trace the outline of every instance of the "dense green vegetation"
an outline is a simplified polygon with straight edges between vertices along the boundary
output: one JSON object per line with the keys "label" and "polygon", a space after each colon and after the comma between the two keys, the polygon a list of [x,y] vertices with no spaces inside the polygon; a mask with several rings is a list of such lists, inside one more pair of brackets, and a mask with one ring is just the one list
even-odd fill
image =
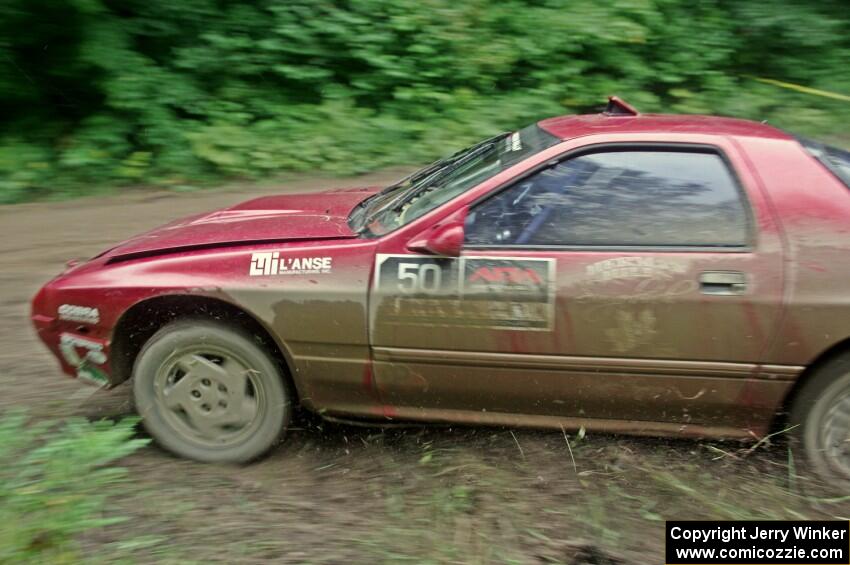
{"label": "dense green vegetation", "polygon": [[147,440],[133,438],[135,421],[131,420],[115,423],[104,421],[91,423],[81,419],[69,420],[60,425],[55,422],[30,423],[23,413],[0,413],[0,563],[75,563],[81,560],[79,537],[83,533],[101,529],[122,520],[108,511],[108,496],[120,491],[117,487],[126,475],[125,470],[110,465],[146,444]]}
{"label": "dense green vegetation", "polygon": [[850,102],[803,93],[754,80],[767,78],[850,95],[850,17],[845,0],[752,2],[729,0],[299,0],[3,0],[0,11],[0,201],[10,202],[47,194],[72,195],[97,187],[156,183],[168,186],[194,185],[225,177],[259,177],[283,171],[324,170],[348,174],[399,162],[422,162],[481,136],[550,115],[597,109],[607,94],[618,93],[644,111],[711,112],[768,120],[779,125],[826,136],[847,126]]}

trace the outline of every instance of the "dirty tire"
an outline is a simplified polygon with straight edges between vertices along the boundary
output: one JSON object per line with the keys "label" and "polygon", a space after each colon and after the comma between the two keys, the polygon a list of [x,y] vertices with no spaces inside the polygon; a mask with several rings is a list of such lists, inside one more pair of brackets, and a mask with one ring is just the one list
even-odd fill
{"label": "dirty tire", "polygon": [[159,445],[179,456],[204,462],[245,463],[261,456],[280,440],[291,417],[291,395],[277,363],[250,334],[233,327],[207,320],[181,320],[164,326],[144,345],[136,360],[133,370],[133,395],[135,406],[147,430]]}
{"label": "dirty tire", "polygon": [[790,425],[796,426],[791,432],[791,445],[795,454],[795,459],[805,471],[815,474],[830,488],[846,489],[850,484],[850,355],[842,355],[819,368],[801,388],[791,407],[789,421]]}

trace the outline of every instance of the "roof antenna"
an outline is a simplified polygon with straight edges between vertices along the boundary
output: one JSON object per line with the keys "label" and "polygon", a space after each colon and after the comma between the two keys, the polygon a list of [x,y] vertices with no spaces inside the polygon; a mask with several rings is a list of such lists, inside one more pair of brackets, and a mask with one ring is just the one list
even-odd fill
{"label": "roof antenna", "polygon": [[616,96],[609,96],[608,103],[604,112],[603,113],[608,116],[638,116],[639,114],[636,108]]}

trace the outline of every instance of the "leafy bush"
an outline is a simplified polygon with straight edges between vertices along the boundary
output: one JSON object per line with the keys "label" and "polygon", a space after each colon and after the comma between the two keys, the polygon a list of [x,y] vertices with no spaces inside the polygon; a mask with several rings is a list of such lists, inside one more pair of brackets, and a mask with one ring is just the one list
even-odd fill
{"label": "leafy bush", "polygon": [[0,125],[0,201],[15,201],[47,194],[74,195],[98,185],[158,184],[179,185],[232,177],[259,177],[286,170],[362,171],[391,163],[423,161],[456,148],[476,138],[554,114],[597,109],[607,94],[618,93],[645,111],[717,113],[763,119],[810,134],[842,131],[850,113],[850,104],[759,83],[751,77],[766,77],[845,94],[850,92],[848,14],[845,1],[776,0],[772,2],[657,0],[572,1],[544,0],[202,0],[8,0],[0,5],[0,102],[7,118]]}
{"label": "leafy bush", "polygon": [[21,413],[0,415],[0,562],[74,562],[80,559],[76,536],[83,532],[107,526],[121,520],[105,512],[107,499],[124,475],[124,470],[109,465],[140,448],[148,440],[132,439],[135,421],[124,420],[117,424],[105,421],[92,423],[82,420],[71,420],[61,425],[53,423],[39,423],[28,425],[26,416]]}

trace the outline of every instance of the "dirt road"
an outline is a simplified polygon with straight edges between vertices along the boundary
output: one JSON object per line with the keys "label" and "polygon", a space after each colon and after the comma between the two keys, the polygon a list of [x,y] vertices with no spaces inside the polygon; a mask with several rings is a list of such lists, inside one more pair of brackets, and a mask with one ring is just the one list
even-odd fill
{"label": "dirt road", "polygon": [[[556,433],[495,429],[421,428],[385,430],[324,424],[314,418],[302,418],[284,442],[265,460],[244,468],[196,464],[176,459],[151,446],[126,460],[132,482],[127,496],[115,501],[116,513],[131,519],[85,539],[89,552],[103,556],[128,536],[148,540],[132,552],[133,560],[169,562],[398,563],[663,563],[663,519],[779,519],[803,516],[848,518],[848,502],[831,503],[801,496],[788,485],[797,483],[782,446],[751,453],[737,444],[653,441],[603,436],[569,437]],[[72,201],[0,207],[0,393],[0,409],[24,406],[38,418],[81,413],[91,418],[123,411],[126,390],[87,398],[92,390],[60,375],[55,363],[37,341],[28,322],[28,302],[40,284],[59,271],[68,258],[93,256],[111,243],[182,215],[223,207],[259,194],[389,182],[400,174],[396,171],[349,180],[300,179],[280,185],[176,194],[146,191]]]}

